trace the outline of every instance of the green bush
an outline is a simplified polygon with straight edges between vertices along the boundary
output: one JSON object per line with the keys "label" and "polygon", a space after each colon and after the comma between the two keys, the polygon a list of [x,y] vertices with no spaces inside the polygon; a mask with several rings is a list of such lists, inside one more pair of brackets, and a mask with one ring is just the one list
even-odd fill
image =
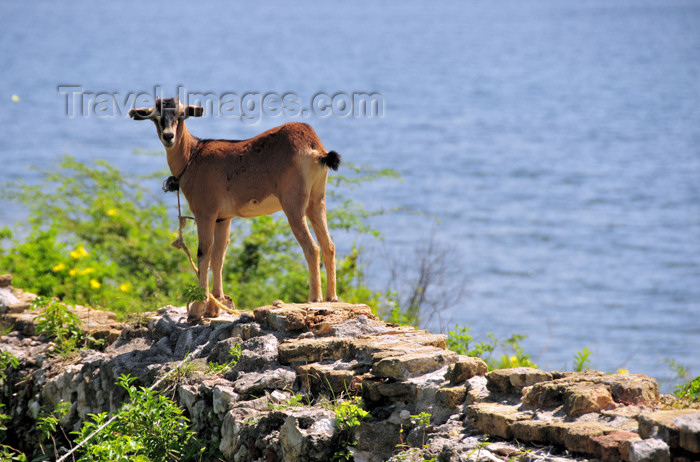
{"label": "green bush", "polygon": [[585,370],[589,370],[591,365],[590,357],[592,353],[588,347],[584,347],[581,351],[576,352],[574,359],[574,366],[573,368],[575,372],[581,372]]}
{"label": "green bush", "polygon": [[331,406],[335,415],[335,425],[341,432],[340,443],[340,449],[336,451],[332,457],[331,461],[349,461],[354,460],[350,447],[358,444],[355,440],[353,430],[361,425],[361,421],[369,416],[369,412],[364,409],[362,399],[358,396],[353,396],[348,399],[341,399],[333,402]]}
{"label": "green bush", "polygon": [[91,414],[92,421],[85,422],[79,431],[74,433],[77,437],[75,442],[81,442],[104,424],[108,425],[89,440],[86,446],[80,449],[83,455],[79,462],[112,462],[116,461],[161,462],[181,460],[200,460],[199,456],[205,449],[189,428],[189,421],[174,401],[158,392],[144,387],[137,387],[133,385],[134,378],[124,375],[119,378],[118,384],[128,392],[129,402],[117,412],[116,419],[111,420],[107,413]]}
{"label": "green bush", "polygon": [[[103,160],[88,166],[67,155],[54,169],[43,173],[45,179],[38,185],[15,183],[5,189],[5,196],[29,207],[29,221],[15,234],[6,227],[0,233],[0,237],[11,241],[0,250],[0,269],[12,273],[17,286],[46,297],[56,297],[67,302],[107,308],[121,315],[153,309],[158,306],[179,301],[184,288],[197,281],[184,254],[170,245],[175,236],[176,220],[170,217],[163,198],[153,195],[148,188],[154,177],[166,174],[162,172],[141,177],[126,176]],[[236,220],[224,270],[226,290],[240,308],[249,309],[280,299],[290,302],[304,302],[308,296],[308,272],[302,252],[283,216],[264,216],[248,220]],[[330,181],[329,192],[341,205],[329,211],[328,218],[330,228],[355,233],[378,233],[366,225],[366,218],[384,211],[370,212],[359,204],[343,197],[336,189],[351,188],[374,178],[396,176],[393,171],[372,171],[345,164],[350,176],[334,175]],[[345,301],[377,304],[382,295],[367,288],[364,282],[362,268],[358,263],[359,250],[354,246],[350,254],[337,256],[339,297]],[[190,248],[196,248],[195,225],[186,226],[184,238]]]}
{"label": "green bush", "polygon": [[669,366],[674,373],[677,382],[674,388],[673,396],[687,402],[700,402],[700,376],[693,378],[689,369],[682,364],[674,360],[668,358],[664,360]]}
{"label": "green bush", "polygon": [[[536,368],[538,367],[531,359],[529,354],[525,353],[523,348],[520,343],[526,336],[518,334],[514,334],[504,341],[500,341],[491,333],[488,334],[488,340],[483,340],[477,343],[469,333],[471,330],[471,326],[462,326],[456,325],[454,329],[449,332],[446,342],[449,349],[461,355],[476,357],[480,357],[488,366],[490,370],[499,369],[521,367],[529,367]],[[499,346],[502,354],[498,358],[494,357],[494,353]]]}
{"label": "green bush", "polygon": [[29,207],[29,232],[25,238],[13,240],[0,256],[0,267],[14,275],[16,285],[44,296],[60,298],[66,302],[108,307],[119,313],[144,311],[171,298],[183,284],[191,278],[181,254],[168,244],[173,238],[166,205],[148,195],[143,178],[128,179],[115,168],[103,161],[98,161],[93,168],[80,163],[67,155],[52,172],[44,172],[44,181],[39,185],[13,184],[7,191],[7,196]]}
{"label": "green bush", "polygon": [[[11,461],[26,462],[27,458],[22,452],[5,443],[5,439],[7,427],[4,423],[12,418],[9,415],[5,414],[1,411],[5,405],[0,402],[0,461]],[[0,387],[4,385],[7,378],[7,369],[10,367],[15,368],[19,368],[19,360],[11,353],[7,351],[0,351]]]}
{"label": "green bush", "polygon": [[68,306],[56,299],[40,296],[35,299],[32,303],[32,310],[38,311],[36,329],[36,333],[53,339],[55,343],[55,348],[54,353],[65,356],[69,356],[74,353],[80,348],[94,347],[99,345],[103,342],[94,338],[80,328],[82,321],[79,316],[69,310]]}
{"label": "green bush", "polygon": [[691,379],[686,382],[676,386],[674,390],[674,395],[679,398],[687,400],[693,402],[700,402],[700,376],[698,376],[692,379]]}

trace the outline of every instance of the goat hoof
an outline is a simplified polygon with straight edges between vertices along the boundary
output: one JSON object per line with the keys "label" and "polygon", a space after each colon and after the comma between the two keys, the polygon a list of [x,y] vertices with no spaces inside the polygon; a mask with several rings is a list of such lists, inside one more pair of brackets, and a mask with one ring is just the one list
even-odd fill
{"label": "goat hoof", "polygon": [[325,300],[328,302],[338,302],[338,298],[336,297],[330,297]]}
{"label": "goat hoof", "polygon": [[198,301],[193,301],[188,306],[188,313],[187,322],[193,323],[199,321],[202,317],[202,303],[204,302]]}
{"label": "goat hoof", "polygon": [[220,307],[216,304],[214,300],[210,299],[203,303],[205,303],[203,316],[207,318],[217,318],[220,314]]}
{"label": "goat hoof", "polygon": [[221,296],[223,297],[217,297],[217,300],[224,305],[230,309],[235,309],[235,304],[230,296],[226,295]]}

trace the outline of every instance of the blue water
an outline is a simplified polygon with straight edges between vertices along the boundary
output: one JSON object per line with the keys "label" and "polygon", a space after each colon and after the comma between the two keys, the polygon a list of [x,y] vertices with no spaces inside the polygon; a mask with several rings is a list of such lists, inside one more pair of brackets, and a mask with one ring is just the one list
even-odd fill
{"label": "blue water", "polygon": [[[443,317],[443,322],[470,324],[476,337],[492,332],[502,339],[515,332],[529,335],[523,346],[543,368],[570,367],[575,351],[590,346],[595,367],[612,371],[623,367],[671,381],[664,358],[673,358],[700,375],[700,26],[700,4],[692,0],[585,2],[478,0],[469,2],[368,2],[320,3],[140,2],[93,3],[3,2],[0,6],[0,123],[6,132],[1,145],[0,183],[19,177],[36,181],[31,165],[49,166],[67,152],[83,160],[106,159],[135,174],[165,167],[164,158],[132,155],[132,149],[161,149],[152,126],[122,117],[65,117],[65,97],[57,92],[57,85],[79,85],[87,91],[150,91],[159,83],[169,97],[182,84],[190,91],[294,92],[307,99],[318,92],[380,92],[385,102],[384,118],[264,117],[254,125],[236,119],[207,117],[187,122],[191,131],[201,136],[244,138],[291,119],[311,122],[325,144],[355,163],[400,170],[404,182],[380,181],[351,193],[370,207],[409,207],[413,209],[373,221],[386,237],[382,244],[367,242],[371,284],[383,289],[390,274],[385,257],[413,267],[414,249],[433,234],[439,246],[449,246],[464,294]],[[24,211],[2,200],[0,225],[20,220]],[[337,235],[339,247],[347,249],[351,237]]]}

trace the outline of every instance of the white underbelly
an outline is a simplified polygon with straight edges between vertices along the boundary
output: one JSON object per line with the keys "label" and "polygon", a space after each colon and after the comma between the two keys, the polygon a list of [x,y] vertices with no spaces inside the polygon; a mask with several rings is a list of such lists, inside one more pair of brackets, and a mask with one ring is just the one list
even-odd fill
{"label": "white underbelly", "polygon": [[261,200],[254,199],[249,201],[238,208],[238,215],[247,218],[271,214],[281,210],[282,208],[280,203],[276,196],[270,195]]}

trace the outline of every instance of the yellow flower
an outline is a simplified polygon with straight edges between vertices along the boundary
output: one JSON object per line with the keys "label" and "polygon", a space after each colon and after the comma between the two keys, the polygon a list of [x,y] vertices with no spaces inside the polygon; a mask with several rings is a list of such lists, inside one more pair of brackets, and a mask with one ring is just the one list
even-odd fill
{"label": "yellow flower", "polygon": [[71,276],[75,276],[78,272],[78,269],[77,268],[73,268],[69,271],[69,275]]}
{"label": "yellow flower", "polygon": [[95,279],[91,279],[90,281],[90,285],[92,289],[98,289],[101,287],[101,283]]}
{"label": "yellow flower", "polygon": [[621,368],[617,370],[617,373],[620,374],[629,374],[629,370],[627,369]]}
{"label": "yellow flower", "polygon": [[84,257],[88,255],[88,253],[85,249],[82,245],[78,247],[75,250],[70,252],[70,257],[74,259],[79,259]]}
{"label": "yellow flower", "polygon": [[95,269],[91,267],[77,271],[81,275],[87,275],[92,273],[95,272]]}
{"label": "yellow flower", "polygon": [[117,209],[113,209],[115,208],[107,210],[107,213],[108,215],[113,217],[113,216],[117,215],[118,212]]}
{"label": "yellow flower", "polygon": [[52,268],[53,272],[59,272],[65,269],[66,267],[67,266],[63,263],[59,263]]}
{"label": "yellow flower", "polygon": [[119,287],[122,292],[129,292],[131,289],[131,284],[129,283],[124,283],[119,285]]}

